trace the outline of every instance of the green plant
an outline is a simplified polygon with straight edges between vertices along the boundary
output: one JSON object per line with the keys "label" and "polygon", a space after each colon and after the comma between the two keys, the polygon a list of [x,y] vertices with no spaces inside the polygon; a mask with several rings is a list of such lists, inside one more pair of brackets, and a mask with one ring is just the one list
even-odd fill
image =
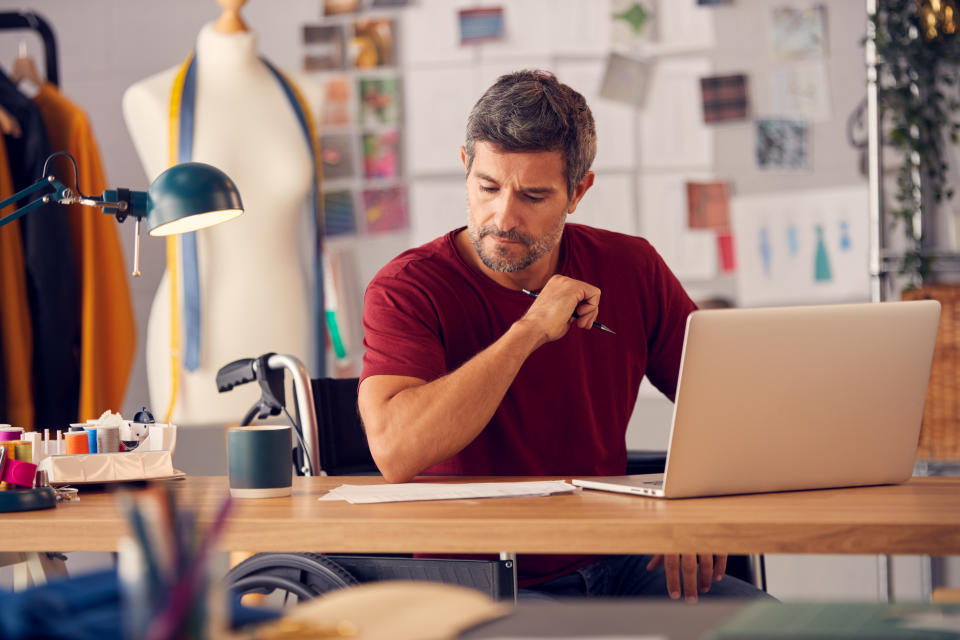
{"label": "green plant", "polygon": [[877,13],[872,17],[874,38],[880,69],[878,98],[886,134],[884,142],[901,153],[903,161],[898,172],[894,206],[887,208],[897,224],[902,224],[909,245],[900,265],[900,273],[909,276],[909,287],[921,286],[932,272],[933,258],[924,248],[924,235],[915,230],[914,219],[926,206],[933,206],[954,194],[953,188],[948,184],[944,145],[946,138],[957,144],[960,125],[954,118],[960,108],[957,92],[960,66],[960,41],[956,0],[879,0]]}

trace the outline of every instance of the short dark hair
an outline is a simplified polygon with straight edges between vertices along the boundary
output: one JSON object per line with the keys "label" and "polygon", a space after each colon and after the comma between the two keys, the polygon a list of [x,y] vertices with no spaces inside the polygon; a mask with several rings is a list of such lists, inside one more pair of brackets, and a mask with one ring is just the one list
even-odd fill
{"label": "short dark hair", "polygon": [[589,170],[596,154],[596,132],[593,116],[583,96],[558,80],[554,74],[540,70],[524,70],[502,76],[485,92],[472,109],[467,122],[465,147],[468,173],[472,165],[476,141],[488,142],[507,152],[562,151],[564,158],[564,165],[569,197]]}

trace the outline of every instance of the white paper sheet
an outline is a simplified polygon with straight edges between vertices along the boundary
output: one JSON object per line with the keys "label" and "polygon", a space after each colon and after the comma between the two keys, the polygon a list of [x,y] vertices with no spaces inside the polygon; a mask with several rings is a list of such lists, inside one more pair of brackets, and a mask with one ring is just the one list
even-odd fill
{"label": "white paper sheet", "polygon": [[610,0],[551,0],[551,10],[543,17],[547,20],[551,37],[551,51],[568,56],[579,55],[601,56],[609,49],[611,35]]}
{"label": "white paper sheet", "polygon": [[460,34],[458,18],[459,3],[452,3],[448,0],[419,0],[403,8],[403,31],[399,40],[402,49],[401,58],[404,64],[414,66],[453,62],[468,63],[474,60],[478,54],[475,48],[461,46],[459,40]]}
{"label": "white paper sheet", "polygon": [[459,148],[464,142],[466,121],[470,111],[479,97],[476,66],[454,66],[437,69],[417,69],[409,71],[406,76],[405,105],[407,129],[405,149],[407,166],[412,175],[442,173],[456,175],[463,171],[459,156]]}
{"label": "white paper sheet", "polygon": [[410,186],[410,246],[418,246],[434,239],[458,227],[466,224],[467,216],[465,180],[461,177],[453,177],[449,179],[422,180],[413,182]]}
{"label": "white paper sheet", "polygon": [[711,75],[711,62],[704,58],[679,58],[668,60],[662,60],[653,66],[646,104],[641,116],[641,166],[646,169],[685,168],[705,168],[713,165],[714,134],[711,127],[707,126],[703,120],[700,78]]}
{"label": "white paper sheet", "polygon": [[592,168],[598,171],[606,169],[629,169],[635,167],[636,129],[637,111],[632,106],[599,97],[600,82],[604,75],[605,61],[599,60],[586,62],[569,62],[558,64],[556,71],[558,78],[583,95],[591,109],[595,120],[597,133],[597,155]]}
{"label": "white paper sheet", "polygon": [[750,306],[867,301],[871,295],[868,262],[867,185],[848,187],[735,197],[731,199],[731,213],[738,271],[737,295],[739,306]]}
{"label": "white paper sheet", "polygon": [[661,255],[676,276],[682,280],[706,280],[716,277],[718,270],[716,234],[713,230],[689,230],[687,224],[686,181],[709,181],[713,176],[704,172],[685,173],[649,174],[640,177],[641,221],[641,235],[647,239]]}
{"label": "white paper sheet", "polygon": [[638,226],[634,201],[632,174],[610,174],[599,172],[596,176],[594,186],[588,191],[573,214],[567,217],[568,222],[585,224],[591,226],[637,236]]}
{"label": "white paper sheet", "polygon": [[828,121],[831,117],[831,109],[828,85],[828,72],[824,60],[813,60],[781,65],[773,68],[770,72],[767,103],[762,107],[760,115],[764,116],[802,119],[814,122]]}
{"label": "white paper sheet", "polygon": [[526,482],[453,483],[409,483],[378,485],[341,485],[318,499],[322,500],[345,500],[353,504],[363,504],[389,502],[512,497],[546,496],[552,494],[573,492],[576,488],[565,481],[530,481]]}

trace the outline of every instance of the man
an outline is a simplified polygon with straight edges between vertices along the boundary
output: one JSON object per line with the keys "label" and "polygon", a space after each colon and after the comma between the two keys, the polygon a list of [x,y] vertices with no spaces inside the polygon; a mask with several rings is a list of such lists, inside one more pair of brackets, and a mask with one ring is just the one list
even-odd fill
{"label": "man", "polygon": [[[366,350],[358,402],[375,462],[389,482],[405,482],[421,472],[470,475],[612,475],[624,473],[626,461],[625,433],[643,375],[672,399],[675,393],[686,317],[695,307],[674,276],[646,240],[565,222],[595,181],[590,168],[597,147],[593,117],[583,97],[545,71],[523,71],[501,77],[480,99],[469,116],[465,146],[460,151],[466,174],[469,225],[397,257],[380,271],[366,290],[364,316]],[[664,592],[693,601],[724,575],[725,555],[682,556],[521,556],[518,560],[521,594],[527,589],[558,595],[645,595]],[[754,587],[728,577],[711,591],[739,595],[756,594]],[[590,329],[597,319],[617,331],[617,335]]]}

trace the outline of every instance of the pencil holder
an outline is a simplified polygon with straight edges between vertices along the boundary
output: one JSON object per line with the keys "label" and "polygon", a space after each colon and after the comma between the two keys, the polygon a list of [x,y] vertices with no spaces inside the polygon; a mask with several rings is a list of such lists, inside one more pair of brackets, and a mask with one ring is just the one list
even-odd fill
{"label": "pencil holder", "polygon": [[118,572],[121,585],[124,637],[129,640],[162,640],[199,639],[223,637],[226,630],[225,596],[219,581],[211,578],[210,563],[216,540],[223,528],[231,497],[226,496],[212,524],[206,528],[198,526],[196,514],[178,509],[173,494],[165,484],[136,496],[121,495],[117,498],[129,522],[132,535],[119,543]]}

